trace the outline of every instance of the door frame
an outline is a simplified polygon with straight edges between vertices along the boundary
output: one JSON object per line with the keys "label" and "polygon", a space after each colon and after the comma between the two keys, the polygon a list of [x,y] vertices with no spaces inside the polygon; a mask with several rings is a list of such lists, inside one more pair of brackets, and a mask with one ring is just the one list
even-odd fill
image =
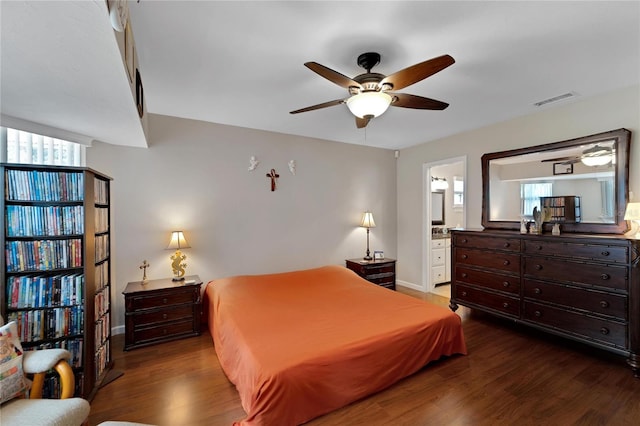
{"label": "door frame", "polygon": [[462,163],[462,176],[465,183],[463,191],[463,196],[464,202],[463,207],[461,227],[465,228],[467,221],[467,202],[468,204],[467,190],[468,186],[467,181],[467,156],[465,155],[426,163],[423,163],[422,185],[423,191],[423,206],[422,247],[422,276],[421,291],[428,293],[432,292],[435,286],[431,279],[431,224],[432,220],[431,215],[431,171],[432,167],[449,165],[457,163]]}

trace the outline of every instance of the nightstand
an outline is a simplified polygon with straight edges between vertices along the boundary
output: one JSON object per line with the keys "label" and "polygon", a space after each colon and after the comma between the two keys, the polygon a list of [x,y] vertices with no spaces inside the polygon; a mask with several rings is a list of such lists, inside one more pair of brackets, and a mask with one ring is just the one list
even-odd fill
{"label": "nightstand", "polygon": [[200,289],[202,282],[197,275],[191,275],[180,281],[174,281],[170,278],[146,281],[144,284],[140,281],[128,283],[123,293],[125,297],[125,351],[144,346],[192,336],[200,335],[201,311],[201,302]]}
{"label": "nightstand", "polygon": [[346,267],[354,271],[360,276],[373,283],[383,287],[395,290],[395,273],[396,259],[383,259],[366,261],[362,259],[348,259],[346,262]]}

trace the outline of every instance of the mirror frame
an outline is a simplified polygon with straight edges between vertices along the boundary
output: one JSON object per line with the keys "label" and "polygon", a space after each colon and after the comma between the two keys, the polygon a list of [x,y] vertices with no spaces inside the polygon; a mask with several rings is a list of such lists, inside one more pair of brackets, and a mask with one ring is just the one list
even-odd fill
{"label": "mirror frame", "polygon": [[[615,190],[615,198],[616,218],[615,223],[562,223],[562,231],[575,233],[612,234],[623,234],[629,229],[627,221],[623,219],[629,196],[628,192],[629,170],[629,153],[631,137],[631,132],[624,128],[583,137],[558,142],[511,150],[484,154],[482,158],[482,181],[483,186],[482,209],[482,226],[487,229],[497,229],[520,230],[520,221],[490,221],[490,192],[489,169],[490,161],[503,158],[533,153],[569,148],[579,145],[592,144],[599,142],[615,140],[616,145]],[[553,223],[545,223],[543,231],[550,232]]]}

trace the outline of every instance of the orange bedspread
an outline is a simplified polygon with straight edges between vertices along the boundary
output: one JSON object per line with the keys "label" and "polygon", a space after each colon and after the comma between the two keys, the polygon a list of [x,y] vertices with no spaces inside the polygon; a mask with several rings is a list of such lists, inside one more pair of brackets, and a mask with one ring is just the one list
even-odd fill
{"label": "orange bedspread", "polygon": [[415,372],[429,362],[446,355],[467,353],[460,318],[449,310],[369,283],[344,267],[328,266],[315,269],[257,276],[240,276],[211,281],[206,288],[209,327],[220,363],[227,376],[237,388],[247,417],[235,424],[244,425],[297,425],[378,391]]}

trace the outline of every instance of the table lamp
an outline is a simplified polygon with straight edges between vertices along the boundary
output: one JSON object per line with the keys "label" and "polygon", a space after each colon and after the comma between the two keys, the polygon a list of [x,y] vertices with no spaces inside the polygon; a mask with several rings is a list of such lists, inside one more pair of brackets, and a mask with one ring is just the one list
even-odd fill
{"label": "table lamp", "polygon": [[372,213],[369,211],[367,211],[363,214],[360,226],[367,228],[367,245],[366,256],[362,259],[367,260],[372,260],[372,257],[370,256],[369,243],[369,238],[370,228],[374,227],[376,226],[374,220]]}
{"label": "table lamp", "polygon": [[173,281],[179,281],[184,280],[185,270],[187,264],[183,262],[187,257],[179,250],[186,248],[190,248],[184,236],[183,231],[173,231],[172,233],[170,242],[166,249],[176,249],[175,253],[170,258],[172,261]]}
{"label": "table lamp", "polygon": [[[629,202],[627,206],[624,218],[624,220],[628,220],[634,222],[635,222],[630,233],[631,237],[636,239],[640,239],[640,202]],[[635,234],[632,233],[635,229]]]}

